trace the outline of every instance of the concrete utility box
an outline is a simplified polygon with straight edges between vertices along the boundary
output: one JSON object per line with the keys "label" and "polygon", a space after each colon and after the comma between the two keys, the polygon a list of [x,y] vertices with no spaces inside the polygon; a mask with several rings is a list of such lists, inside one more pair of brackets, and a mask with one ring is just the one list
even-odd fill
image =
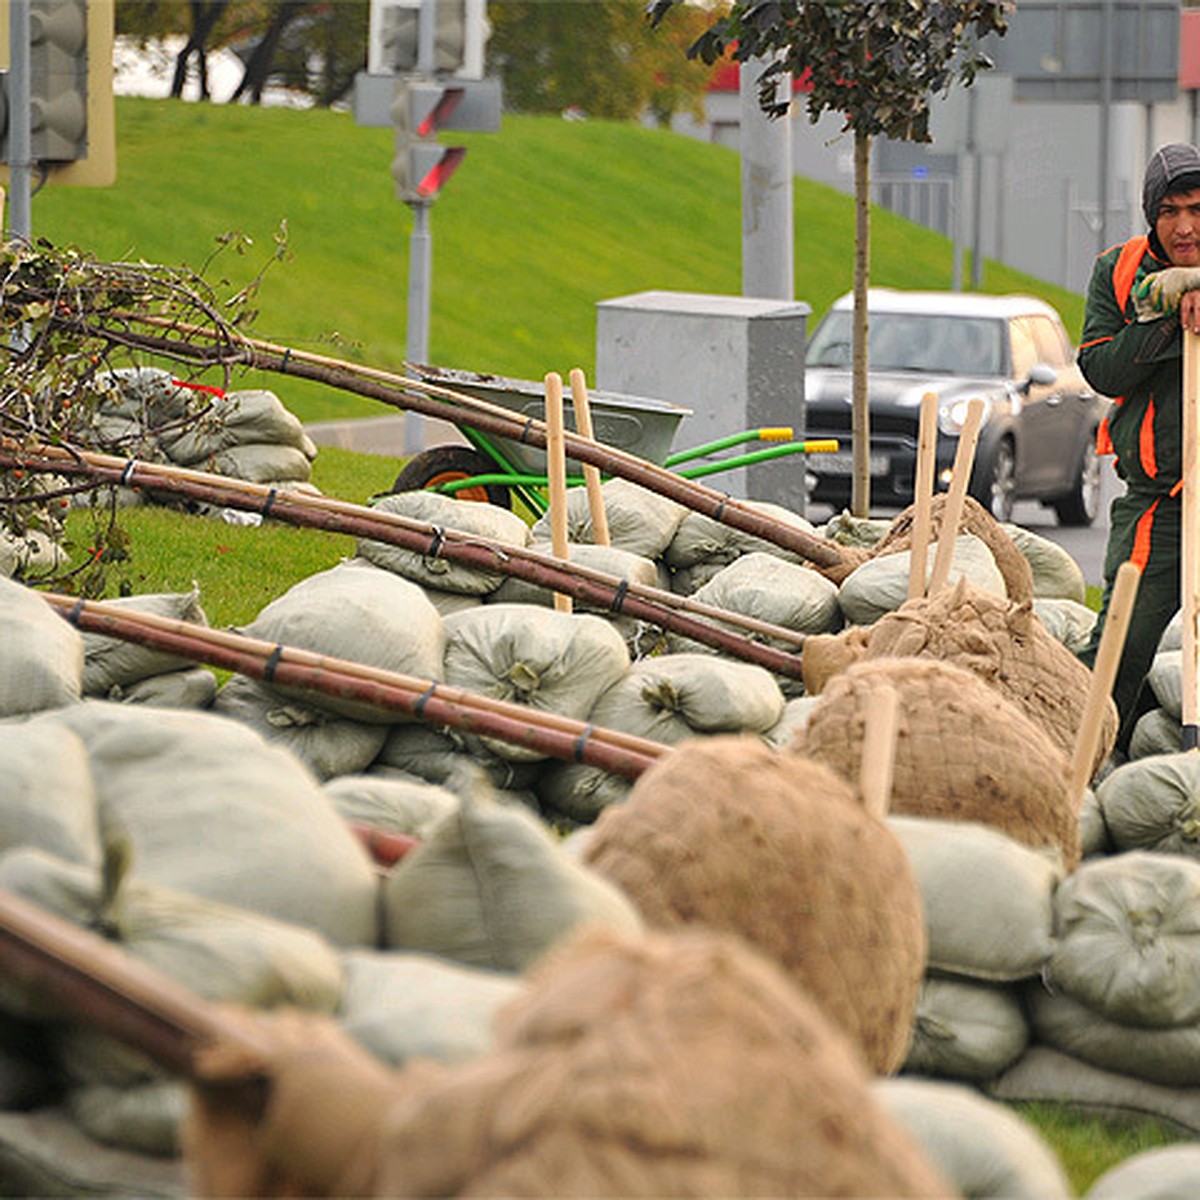
{"label": "concrete utility box", "polygon": [[[804,427],[804,361],[809,305],[801,302],[652,290],[597,303],[596,387],[673,402],[694,410],[681,424],[672,449],[678,451],[751,428],[792,426],[800,437]],[[805,505],[804,456],[797,454],[704,478],[700,481],[736,497],[775,502],[803,514]],[[754,442],[738,449],[750,451],[762,445]]]}

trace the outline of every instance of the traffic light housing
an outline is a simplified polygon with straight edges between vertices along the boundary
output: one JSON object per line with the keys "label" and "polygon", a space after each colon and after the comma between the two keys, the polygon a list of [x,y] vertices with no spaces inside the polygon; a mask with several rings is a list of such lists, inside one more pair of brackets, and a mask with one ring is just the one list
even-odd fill
{"label": "traffic light housing", "polygon": [[428,203],[434,199],[465,157],[466,149],[460,146],[445,146],[435,141],[439,131],[452,124],[453,114],[464,98],[465,88],[451,84],[413,80],[397,81],[391,113],[395,134],[395,154],[391,168],[398,198],[409,203]]}
{"label": "traffic light housing", "polygon": [[[115,181],[115,133],[112,92],[112,78],[114,5],[97,0],[29,0],[30,48],[29,70],[31,159],[46,168],[48,181],[75,186],[109,186]],[[11,101],[8,93],[9,71],[0,72],[0,155],[7,164],[11,157],[10,131]],[[5,61],[10,62],[8,3],[0,3],[0,43]]]}

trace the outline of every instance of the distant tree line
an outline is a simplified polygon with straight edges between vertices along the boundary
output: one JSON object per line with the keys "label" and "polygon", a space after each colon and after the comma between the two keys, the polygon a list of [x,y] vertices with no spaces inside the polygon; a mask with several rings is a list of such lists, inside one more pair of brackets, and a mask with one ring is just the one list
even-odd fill
{"label": "distant tree line", "polygon": [[[525,113],[575,110],[598,117],[629,119],[647,112],[664,124],[677,112],[700,113],[713,66],[687,57],[686,50],[714,18],[712,10],[692,5],[668,28],[654,30],[647,19],[645,0],[489,0],[488,17],[493,31],[487,45],[488,69],[501,77],[508,108]],[[175,58],[170,95],[181,99],[190,77],[196,80],[200,99],[212,100],[207,57],[217,49],[232,48],[244,63],[244,73],[229,102],[260,103],[268,83],[302,91],[323,107],[348,98],[356,74],[366,66],[370,0],[186,0],[116,0],[116,32],[145,42],[174,35],[185,39]]]}

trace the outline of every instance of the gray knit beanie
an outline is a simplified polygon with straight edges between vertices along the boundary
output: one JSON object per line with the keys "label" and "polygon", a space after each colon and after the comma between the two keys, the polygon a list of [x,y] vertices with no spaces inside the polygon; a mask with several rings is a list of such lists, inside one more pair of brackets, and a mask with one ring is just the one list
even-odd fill
{"label": "gray knit beanie", "polygon": [[1200,150],[1190,144],[1172,143],[1159,148],[1154,154],[1146,167],[1143,189],[1143,211],[1149,226],[1154,229],[1161,200],[1168,194],[1200,188]]}

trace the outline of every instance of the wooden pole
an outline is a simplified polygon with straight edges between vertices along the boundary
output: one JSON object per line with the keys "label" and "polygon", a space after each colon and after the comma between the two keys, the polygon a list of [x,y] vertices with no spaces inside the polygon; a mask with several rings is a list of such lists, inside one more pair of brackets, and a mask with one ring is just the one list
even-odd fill
{"label": "wooden pole", "polygon": [[[591,464],[584,464],[582,468],[586,487],[593,530],[593,541],[595,545],[609,546],[611,542],[599,468]],[[569,373],[577,432],[588,441],[595,441],[589,398],[583,371],[577,367]]]}
{"label": "wooden pole", "polygon": [[927,566],[936,455],[938,403],[936,394],[928,392],[923,395],[920,411],[914,494],[914,513],[910,555],[910,571],[907,597],[911,600],[925,595]]}
{"label": "wooden pole", "polygon": [[889,685],[884,685],[872,693],[871,704],[864,729],[862,761],[860,767],[860,792],[865,809],[880,819],[886,817],[890,806],[894,767],[899,710],[899,700],[895,689]]}
{"label": "wooden pole", "polygon": [[[562,378],[556,373],[551,371],[545,377],[545,394],[547,433],[547,454],[549,510],[553,556],[565,562],[569,560],[569,548]],[[573,609],[570,595],[554,591],[554,607],[557,611],[570,613]]]}
{"label": "wooden pole", "polygon": [[938,548],[928,588],[928,595],[934,596],[945,586],[950,574],[959,524],[961,520],[970,479],[983,411],[983,400],[977,397],[969,402],[967,415],[959,439],[954,461],[951,483],[943,510],[938,540]]}
{"label": "wooden pole", "polygon": [[1110,700],[1113,683],[1117,672],[1140,579],[1140,571],[1132,562],[1124,562],[1117,572],[1095,660],[1088,692],[1072,756],[1069,786],[1069,797],[1078,813],[1093,770],[1093,763],[1099,744],[1105,712]]}
{"label": "wooden pole", "polygon": [[1186,328],[1183,333],[1182,464],[1181,563],[1182,663],[1182,745],[1185,750],[1197,749],[1200,706],[1198,656],[1200,652],[1200,631],[1197,626],[1200,615],[1200,461],[1200,335]]}

